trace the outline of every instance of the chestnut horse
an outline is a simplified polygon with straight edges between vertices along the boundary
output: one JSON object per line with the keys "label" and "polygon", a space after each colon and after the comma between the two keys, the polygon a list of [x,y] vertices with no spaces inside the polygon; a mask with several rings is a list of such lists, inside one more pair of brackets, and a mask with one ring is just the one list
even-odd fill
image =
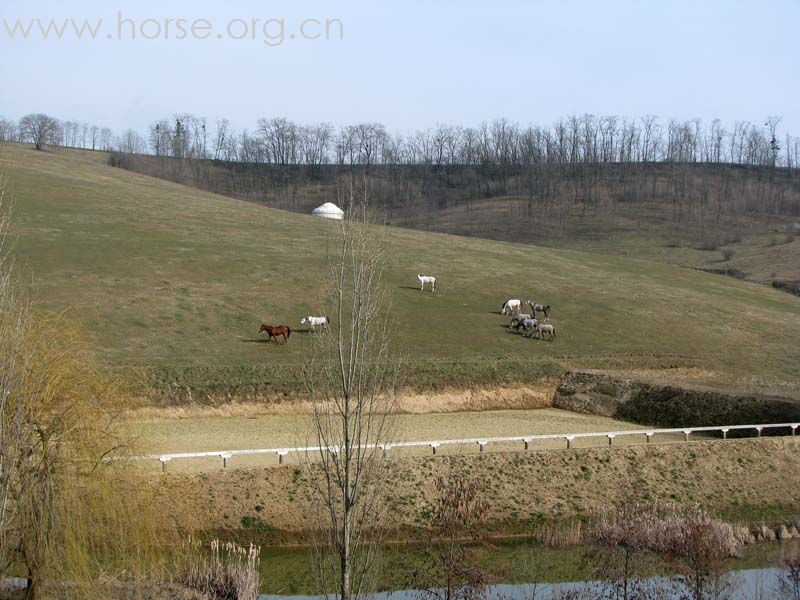
{"label": "chestnut horse", "polygon": [[258,333],[265,332],[268,334],[268,342],[270,342],[273,337],[278,341],[278,336],[283,336],[284,343],[288,342],[291,332],[290,326],[280,325],[273,326],[262,324]]}

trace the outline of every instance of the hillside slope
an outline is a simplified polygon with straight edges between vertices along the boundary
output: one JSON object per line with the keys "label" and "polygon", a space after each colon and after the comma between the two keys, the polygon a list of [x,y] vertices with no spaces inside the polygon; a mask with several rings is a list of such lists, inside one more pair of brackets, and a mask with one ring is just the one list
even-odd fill
{"label": "hillside slope", "polygon": [[[489,167],[402,165],[374,165],[370,168],[375,201],[390,224],[411,229],[631,257],[735,274],[740,278],[770,284],[773,280],[800,281],[800,170],[711,163],[580,163],[576,165],[551,164],[505,170]],[[336,193],[336,177],[344,168],[328,164],[316,168],[258,163],[240,163],[134,155],[113,155],[111,161],[130,170],[217,193],[306,214]]]}
{"label": "hillside slope", "polygon": [[[137,365],[155,368],[160,385],[203,387],[221,394],[299,389],[299,371],[310,345],[309,335],[297,334],[284,346],[262,344],[256,332],[261,321],[299,326],[300,315],[317,312],[321,275],[335,223],[233,200],[105,165],[105,155],[75,151],[39,152],[17,145],[0,145],[0,171],[7,172],[15,199],[14,220],[18,260],[32,273],[35,297],[44,309],[68,309],[83,322],[99,354],[113,366]],[[759,285],[646,261],[389,228],[390,266],[387,279],[397,323],[397,345],[411,367],[410,385],[420,387],[505,382],[530,379],[575,367],[630,369],[679,367],[693,380],[729,387],[750,387],[794,394],[800,381],[800,299]],[[507,332],[497,311],[506,297],[534,298],[551,304],[559,338],[553,343],[529,341]],[[429,272],[439,277],[436,294],[418,292],[416,273]]]}

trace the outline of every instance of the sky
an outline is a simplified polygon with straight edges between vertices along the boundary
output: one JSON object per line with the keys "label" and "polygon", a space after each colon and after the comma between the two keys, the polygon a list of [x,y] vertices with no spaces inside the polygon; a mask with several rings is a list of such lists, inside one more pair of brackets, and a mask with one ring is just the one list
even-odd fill
{"label": "sky", "polygon": [[[800,1],[598,1],[559,0],[522,2],[457,0],[273,1],[89,0],[71,8],[62,0],[0,0],[0,116],[17,119],[30,111],[121,129],[130,127],[143,132],[156,119],[183,112],[209,118],[227,117],[236,128],[253,128],[260,117],[284,116],[301,123],[326,121],[338,125],[369,121],[382,122],[392,132],[408,132],[441,123],[473,125],[502,116],[526,124],[548,124],[562,116],[587,113],[636,117],[652,114],[667,118],[763,122],[768,115],[782,115],[781,129],[800,136],[800,58],[795,37],[800,19]],[[101,24],[93,40],[86,31],[79,40],[69,24],[62,37],[44,39],[32,20]],[[25,39],[18,28],[12,40],[9,31],[18,21],[34,25]],[[325,19],[332,19],[329,40],[324,36]],[[179,39],[178,19],[183,19],[184,39]]]}

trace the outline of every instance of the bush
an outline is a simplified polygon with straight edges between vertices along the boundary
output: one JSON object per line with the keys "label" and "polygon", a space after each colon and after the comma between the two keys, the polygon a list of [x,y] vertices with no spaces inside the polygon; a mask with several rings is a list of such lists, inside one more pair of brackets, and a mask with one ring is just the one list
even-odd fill
{"label": "bush", "polygon": [[800,296],[800,280],[773,280],[772,287],[778,289]]}
{"label": "bush", "polygon": [[722,250],[723,260],[727,262],[731,260],[735,254],[735,250],[728,248],[726,248]]}
{"label": "bush", "polygon": [[677,597],[701,600],[708,597],[725,597],[731,585],[724,574],[724,559],[738,555],[740,546],[731,525],[713,518],[700,507],[686,510],[671,505],[663,506],[644,505],[628,502],[599,521],[592,536],[594,543],[602,549],[600,574],[610,587],[613,597],[642,597],[644,593],[642,588],[643,582],[634,577],[639,559],[649,553],[660,555],[670,560],[677,567],[678,573],[673,583],[684,592]]}

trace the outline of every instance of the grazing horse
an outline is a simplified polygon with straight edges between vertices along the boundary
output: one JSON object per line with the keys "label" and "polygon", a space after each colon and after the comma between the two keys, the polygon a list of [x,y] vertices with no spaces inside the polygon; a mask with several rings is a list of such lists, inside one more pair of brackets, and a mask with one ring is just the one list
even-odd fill
{"label": "grazing horse", "polygon": [[309,323],[310,329],[312,332],[316,332],[316,328],[318,325],[322,331],[326,330],[331,322],[327,316],[319,317],[311,316],[307,316],[300,319],[301,324]]}
{"label": "grazing horse", "polygon": [[520,322],[517,328],[522,330],[523,336],[532,337],[534,332],[539,326],[539,321],[534,318],[527,318]]}
{"label": "grazing horse", "polygon": [[556,334],[554,325],[550,324],[539,324],[536,328],[538,332],[540,339],[544,339],[544,335],[548,335],[550,341],[554,341]]}
{"label": "grazing horse", "polygon": [[518,299],[509,299],[505,301],[501,307],[501,315],[512,314],[519,314],[521,307],[521,301]]}
{"label": "grazing horse", "polygon": [[286,343],[291,334],[291,330],[290,326],[280,325],[273,326],[262,324],[258,333],[265,332],[268,334],[268,343],[274,337],[277,342],[278,340],[278,336],[282,336],[284,340],[284,343]]}
{"label": "grazing horse", "polygon": [[421,291],[424,291],[424,285],[427,283],[431,284],[431,291],[435,293],[436,277],[432,276],[428,276],[420,274],[418,274],[418,279],[420,283],[420,287]]}
{"label": "grazing horse", "polygon": [[550,305],[540,304],[536,303],[532,300],[528,300],[528,305],[530,306],[533,316],[535,317],[537,312],[540,312],[544,314],[545,320],[549,320],[549,314],[551,309]]}
{"label": "grazing horse", "polygon": [[522,313],[518,313],[517,315],[513,316],[511,321],[509,325],[509,329],[517,329],[520,325],[523,320],[532,318],[530,314]]}

